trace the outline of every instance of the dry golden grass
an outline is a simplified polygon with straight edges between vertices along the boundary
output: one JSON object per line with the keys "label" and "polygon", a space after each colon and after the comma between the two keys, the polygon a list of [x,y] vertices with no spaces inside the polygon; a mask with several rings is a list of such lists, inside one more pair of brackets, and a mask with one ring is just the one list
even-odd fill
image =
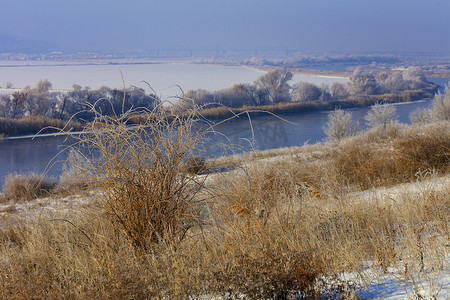
{"label": "dry golden grass", "polygon": [[436,281],[435,294],[439,293],[439,275],[447,271],[450,216],[449,152],[448,122],[419,127],[392,128],[382,132],[371,132],[333,144],[318,145],[256,153],[208,162],[208,166],[235,166],[234,170],[222,173],[195,175],[186,171],[202,150],[197,147],[201,135],[194,131],[189,118],[171,120],[154,112],[140,125],[132,128],[125,126],[126,120],[98,119],[103,125],[91,128],[82,136],[79,151],[84,157],[78,165],[96,188],[97,201],[90,205],[63,210],[35,209],[25,220],[7,206],[0,217],[0,298],[23,299],[57,299],[116,298],[125,299],[210,297],[283,299],[296,297],[302,299],[349,297],[359,288],[339,276],[345,272],[354,272],[367,281],[364,271],[369,267],[380,274],[395,266],[398,276],[413,286],[421,279]]}
{"label": "dry golden grass", "polygon": [[57,185],[57,180],[49,178],[45,178],[44,176],[33,173],[29,174],[17,174],[13,175],[11,174],[6,177],[3,187],[3,192],[5,200],[20,201],[26,201],[34,199],[38,197],[48,196],[51,192]]}
{"label": "dry golden grass", "polygon": [[428,170],[444,174],[448,173],[450,165],[450,126],[448,122],[442,122],[419,127],[415,126],[407,127],[402,129],[395,126],[386,132],[375,130],[364,135],[349,139],[341,143],[337,148],[332,160],[331,164],[337,173],[338,179],[341,184],[351,184],[366,188],[375,186],[390,185],[415,180],[416,174]]}
{"label": "dry golden grass", "polygon": [[[11,136],[29,134],[52,132],[58,131],[58,129],[64,129],[68,130],[77,131],[82,130],[82,124],[78,122],[74,121],[67,122],[59,119],[55,119],[47,117],[41,116],[27,116],[19,119],[0,118],[0,133],[4,136]],[[46,128],[45,131],[41,129]]]}

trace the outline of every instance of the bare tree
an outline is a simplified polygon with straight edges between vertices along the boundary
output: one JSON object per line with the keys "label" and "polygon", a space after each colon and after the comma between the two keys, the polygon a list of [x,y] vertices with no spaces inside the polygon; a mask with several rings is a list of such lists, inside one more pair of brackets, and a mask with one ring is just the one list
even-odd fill
{"label": "bare tree", "polygon": [[294,84],[292,94],[292,100],[295,101],[318,101],[322,94],[322,90],[317,86],[314,84],[306,82],[298,82]]}
{"label": "bare tree", "polygon": [[330,87],[330,95],[332,99],[337,99],[342,98],[347,96],[348,94],[343,84],[337,82],[333,82]]}
{"label": "bare tree", "polygon": [[261,76],[256,79],[255,84],[257,88],[266,92],[268,96],[268,103],[274,103],[288,101],[290,100],[290,93],[289,95],[290,87],[288,83],[292,78],[294,76],[291,72],[285,69],[277,68],[279,69],[272,70]]}
{"label": "bare tree", "polygon": [[52,86],[51,82],[47,79],[41,80],[43,79],[39,80],[37,84],[36,85],[36,89],[37,93],[44,93],[49,91],[52,87]]}
{"label": "bare tree", "polygon": [[28,93],[19,91],[14,93],[13,93],[11,97],[9,99],[9,103],[7,104],[7,108],[9,112],[9,117],[15,119],[15,118],[19,118],[23,116],[25,112],[25,109],[24,104],[28,97]]}
{"label": "bare tree", "polygon": [[349,78],[350,90],[351,94],[359,96],[363,96],[372,95],[377,93],[378,87],[375,77],[372,74],[363,72],[357,69]]}
{"label": "bare tree", "polygon": [[238,90],[243,94],[247,95],[249,100],[252,105],[261,105],[263,101],[261,93],[257,89],[256,85],[252,84],[244,83],[240,83],[242,84],[237,84],[233,85],[234,90]]}
{"label": "bare tree", "polygon": [[185,98],[193,100],[195,104],[202,106],[201,105],[209,104],[214,102],[214,94],[204,89],[197,89],[195,90],[188,90],[185,94]]}
{"label": "bare tree", "polygon": [[82,88],[81,86],[77,84],[73,84],[72,87],[73,90],[77,92],[79,92],[83,89]]}

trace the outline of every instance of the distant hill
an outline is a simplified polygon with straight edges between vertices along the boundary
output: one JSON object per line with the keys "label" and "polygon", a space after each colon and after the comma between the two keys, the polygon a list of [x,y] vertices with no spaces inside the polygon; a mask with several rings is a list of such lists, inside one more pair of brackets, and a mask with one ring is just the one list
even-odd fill
{"label": "distant hill", "polygon": [[13,53],[36,54],[40,54],[63,50],[63,47],[56,44],[28,39],[20,37],[14,36],[10,36],[0,35],[0,53]]}

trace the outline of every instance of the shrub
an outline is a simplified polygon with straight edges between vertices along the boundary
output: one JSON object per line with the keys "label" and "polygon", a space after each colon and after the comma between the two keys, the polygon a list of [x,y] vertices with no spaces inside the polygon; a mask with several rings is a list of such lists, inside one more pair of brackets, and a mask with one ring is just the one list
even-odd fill
{"label": "shrub", "polygon": [[217,200],[211,203],[216,221],[218,234],[223,237],[215,247],[227,253],[225,257],[228,267],[218,265],[214,267],[215,279],[220,283],[224,283],[224,290],[228,289],[233,297],[244,295],[249,298],[262,299],[260,298],[282,299],[296,295],[302,297],[317,297],[321,293],[313,288],[316,280],[326,273],[326,260],[321,251],[314,251],[309,243],[308,235],[304,233],[310,229],[308,220],[302,218],[305,206],[302,202],[301,195],[306,188],[296,176],[294,168],[290,169],[278,168],[274,166],[266,166],[261,164],[243,168],[217,178],[213,184],[220,186],[221,190],[217,192]]}
{"label": "shrub", "polygon": [[450,121],[450,91],[449,87],[446,87],[445,90],[444,94],[438,93],[435,97],[433,101],[433,107],[431,113],[433,117],[436,121]]}
{"label": "shrub", "polygon": [[152,111],[140,115],[142,123],[129,128],[126,121],[134,113],[130,111],[119,119],[113,119],[94,113],[98,116],[95,121],[87,126],[81,138],[79,154],[87,160],[82,167],[89,182],[98,186],[101,192],[100,200],[114,226],[121,230],[137,250],[146,252],[155,244],[162,242],[172,243],[182,240],[190,229],[197,221],[196,205],[193,200],[199,188],[192,175],[185,172],[185,166],[189,166],[197,171],[204,167],[199,164],[192,166],[192,159],[199,162],[196,158],[201,154],[200,141],[205,133],[194,127],[193,114],[169,117],[161,104]]}
{"label": "shrub", "polygon": [[394,106],[385,104],[385,105],[379,104],[381,103],[377,103],[372,106],[364,118],[367,121],[370,128],[379,128],[383,130],[387,130],[387,127],[397,122],[396,109]]}
{"label": "shrub", "polygon": [[56,192],[63,193],[78,191],[85,189],[89,186],[88,181],[82,168],[86,160],[77,152],[73,150],[69,152],[67,161],[64,165],[62,174],[60,175],[59,182],[56,189]]}
{"label": "shrub", "polygon": [[334,156],[331,163],[332,167],[338,175],[338,179],[341,184],[350,185],[354,184],[364,189],[385,184],[391,184],[399,181],[396,169],[395,153],[391,149],[385,148],[376,149],[373,145],[366,146],[359,141],[351,141],[343,144]]}
{"label": "shrub", "polygon": [[410,114],[410,119],[411,123],[416,124],[422,124],[422,125],[433,122],[432,121],[432,114],[430,109],[417,109]]}
{"label": "shrub", "polygon": [[405,177],[411,179],[415,179],[416,172],[428,170],[441,171],[446,174],[450,169],[450,127],[448,123],[443,123],[431,124],[422,128],[412,127],[408,130],[398,139],[394,140],[393,146],[396,151],[398,161],[399,169],[403,171]]}
{"label": "shrub", "polygon": [[331,141],[336,142],[346,137],[354,135],[359,131],[358,127],[359,127],[357,123],[352,123],[352,114],[349,112],[345,112],[341,109],[337,109],[328,115],[329,120],[326,124],[324,129],[326,134]]}
{"label": "shrub", "polygon": [[206,160],[204,157],[198,156],[191,156],[187,158],[186,163],[186,171],[189,173],[197,175],[205,171],[206,171]]}

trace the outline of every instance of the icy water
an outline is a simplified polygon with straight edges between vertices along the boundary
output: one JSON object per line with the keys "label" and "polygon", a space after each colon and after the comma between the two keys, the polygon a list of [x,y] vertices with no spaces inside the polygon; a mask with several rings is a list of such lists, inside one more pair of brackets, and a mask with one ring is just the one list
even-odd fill
{"label": "icy water", "polygon": [[[103,64],[64,62],[54,63],[50,65],[37,62],[0,62],[0,87],[6,87],[7,82],[13,83],[13,88],[22,88],[28,85],[33,86],[41,79],[48,79],[52,84],[54,89],[71,89],[73,84],[77,84],[83,87],[88,86],[94,90],[104,85],[113,88],[123,88],[124,83],[127,88],[132,85],[143,88],[148,92],[153,92],[144,81],[148,83],[155,92],[163,99],[181,94],[180,88],[185,91],[200,88],[212,91],[229,87],[237,83],[251,83],[265,72],[253,68],[242,66],[229,66],[180,63],[155,63]],[[291,83],[292,84],[298,81],[304,81],[319,84],[323,83],[344,82],[349,79],[343,78],[310,76],[300,75],[295,75]]]}

